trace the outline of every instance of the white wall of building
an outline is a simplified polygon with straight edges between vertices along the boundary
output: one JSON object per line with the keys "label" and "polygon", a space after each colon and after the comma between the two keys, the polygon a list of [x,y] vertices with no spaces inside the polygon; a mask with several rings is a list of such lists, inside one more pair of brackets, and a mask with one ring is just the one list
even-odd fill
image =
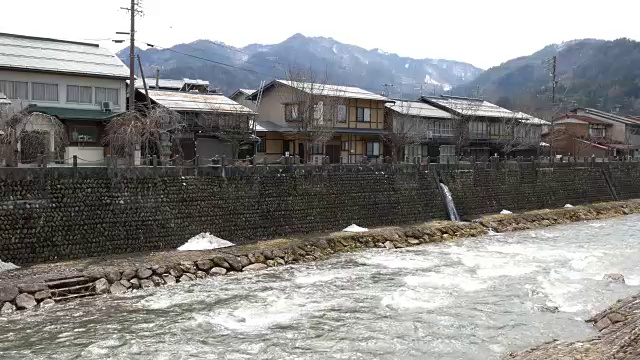
{"label": "white wall of building", "polygon": [[[114,112],[126,111],[126,83],[124,79],[112,79],[96,77],[34,72],[6,70],[0,69],[0,80],[28,82],[29,86],[28,99],[11,99],[15,111],[18,111],[30,104],[35,104],[41,106],[61,107],[94,110],[100,110],[100,104],[95,104],[96,100],[95,89],[97,87],[119,89],[119,106],[114,106]],[[89,86],[93,87],[92,104],[67,103],[67,85]],[[58,84],[58,101],[32,101],[32,83]]]}
{"label": "white wall of building", "polygon": [[104,148],[100,146],[87,147],[67,146],[65,153],[65,157],[67,163],[72,164],[74,155],[78,156],[78,163],[85,163],[89,164],[93,163],[97,165],[103,165],[104,159]]}

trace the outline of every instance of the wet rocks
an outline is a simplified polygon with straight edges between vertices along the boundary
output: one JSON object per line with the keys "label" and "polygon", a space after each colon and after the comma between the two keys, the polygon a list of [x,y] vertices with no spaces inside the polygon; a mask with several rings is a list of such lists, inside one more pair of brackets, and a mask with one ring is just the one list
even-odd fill
{"label": "wet rocks", "polygon": [[40,302],[46,299],[51,298],[51,292],[48,290],[42,290],[44,291],[40,291],[34,294],[34,297],[37,302]]}
{"label": "wet rocks", "polygon": [[130,280],[129,281],[132,289],[136,290],[141,288],[141,285],[140,280],[136,279],[138,278],[134,278]]}
{"label": "wet rocks", "polygon": [[383,244],[383,246],[387,249],[395,249],[395,246],[392,241],[388,241]]}
{"label": "wet rocks", "polygon": [[39,308],[43,309],[48,308],[54,305],[55,305],[55,301],[51,299],[46,299],[40,303],[39,304]]}
{"label": "wet rocks", "polygon": [[152,280],[146,279],[142,279],[144,280],[140,280],[140,285],[142,289],[147,289],[154,288],[155,286],[154,282]]}
{"label": "wet rocks", "polygon": [[215,266],[224,268],[225,269],[230,269],[231,267],[227,261],[221,256],[214,256],[212,259],[213,262]]}
{"label": "wet rocks", "polygon": [[136,270],[131,269],[127,269],[122,273],[121,278],[123,280],[128,280],[126,281],[133,279],[135,276],[136,278]]}
{"label": "wet rocks", "polygon": [[113,284],[117,282],[121,279],[122,275],[120,272],[121,271],[113,270],[109,270],[105,272],[104,276],[107,281],[111,284]]}
{"label": "wet rocks", "polygon": [[603,280],[615,283],[625,284],[625,279],[623,275],[618,273],[608,273],[610,274],[606,274],[603,276]]}
{"label": "wet rocks", "polygon": [[169,274],[164,274],[162,275],[164,282],[168,285],[172,285],[177,283],[177,281],[175,277]]}
{"label": "wet rocks", "polygon": [[110,287],[110,292],[113,294],[123,294],[127,292],[127,287],[125,287],[119,280],[118,282],[114,282]]}
{"label": "wet rocks", "polygon": [[127,289],[133,288],[132,287],[131,281],[127,280],[122,279],[121,281],[120,279],[120,284],[126,288]]}
{"label": "wet rocks", "polygon": [[196,262],[196,264],[197,268],[202,271],[207,272],[212,268],[213,268],[213,262],[210,260],[200,260]]}
{"label": "wet rocks", "polygon": [[224,268],[220,267],[215,267],[211,269],[209,273],[210,276],[221,276],[226,274],[227,272],[228,271]]}
{"label": "wet rocks", "polygon": [[10,302],[14,300],[19,294],[20,292],[18,288],[19,287],[11,286],[1,286],[0,284],[0,302]]}
{"label": "wet rocks", "polygon": [[179,268],[185,273],[195,274],[198,271],[196,267],[193,262],[183,262],[179,264]]}
{"label": "wet rocks", "polygon": [[16,311],[16,308],[12,303],[6,302],[0,308],[0,314],[8,314],[13,312]]}
{"label": "wet rocks", "polygon": [[224,256],[224,260],[229,264],[230,268],[234,270],[235,271],[241,271],[242,269],[242,264],[238,258],[232,255],[226,255],[228,256]]}
{"label": "wet rocks", "polygon": [[153,271],[149,269],[145,268],[142,268],[137,270],[137,276],[140,280],[149,278],[150,277],[153,275]]}
{"label": "wet rocks", "polygon": [[48,286],[46,284],[42,283],[30,283],[28,284],[22,284],[18,285],[18,288],[21,293],[25,293],[34,294],[37,292],[41,291],[48,290]]}
{"label": "wet rocks", "polygon": [[15,301],[17,309],[30,309],[36,307],[37,303],[34,297],[30,294],[26,293],[22,293],[16,297]]}
{"label": "wet rocks", "polygon": [[94,282],[95,290],[95,294],[100,295],[105,294],[109,292],[110,286],[107,280],[103,278],[98,280]]}
{"label": "wet rocks", "polygon": [[260,263],[256,263],[246,267],[241,271],[245,272],[258,271],[263,270],[268,268],[269,267],[265,264]]}
{"label": "wet rocks", "polygon": [[165,284],[164,279],[156,275],[154,275],[149,279],[153,282],[154,286],[161,286]]}
{"label": "wet rocks", "polygon": [[190,273],[186,273],[181,277],[180,276],[179,281],[182,282],[186,282],[193,281],[197,279],[195,275]]}

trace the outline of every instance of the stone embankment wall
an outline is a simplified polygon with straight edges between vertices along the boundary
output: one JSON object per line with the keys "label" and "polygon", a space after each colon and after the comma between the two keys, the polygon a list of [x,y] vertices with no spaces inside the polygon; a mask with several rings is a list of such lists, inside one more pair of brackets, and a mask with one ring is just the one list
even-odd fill
{"label": "stone embankment wall", "polygon": [[640,197],[640,162],[567,164],[507,163],[491,162],[449,166],[416,166],[368,165],[315,167],[302,166],[206,167],[198,168],[198,176],[182,176],[179,168],[136,168],[132,169],[80,168],[0,169],[0,260],[21,264],[176,248],[198,233],[208,232],[238,244],[290,235],[337,231],[353,223],[368,227],[408,224],[448,218],[438,183],[440,179],[450,187],[460,214],[467,218],[506,210],[518,211],[562,206]]}
{"label": "stone embankment wall", "polygon": [[10,313],[17,309],[28,309],[36,307],[45,307],[76,298],[110,293],[119,294],[142,288],[151,288],[231,273],[253,271],[290,264],[320,260],[336,253],[356,251],[369,248],[385,248],[390,250],[423,244],[484,235],[491,229],[505,231],[537,228],[570,222],[600,219],[640,212],[640,200],[552,210],[538,211],[520,214],[487,216],[472,222],[439,221],[404,227],[390,227],[377,229],[362,233],[335,233],[303,240],[287,239],[274,240],[210,251],[170,251],[133,255],[125,257],[108,257],[90,260],[68,261],[55,264],[43,264],[17,270],[0,273],[0,313]]}

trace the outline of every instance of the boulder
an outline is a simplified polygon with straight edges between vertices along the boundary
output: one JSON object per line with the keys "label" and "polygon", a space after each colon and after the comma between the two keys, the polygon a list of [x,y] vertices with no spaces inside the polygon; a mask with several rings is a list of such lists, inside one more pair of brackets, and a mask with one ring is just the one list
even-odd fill
{"label": "boulder", "polygon": [[232,269],[236,271],[242,271],[242,264],[239,259],[235,256],[231,255],[226,255],[228,256],[224,256],[224,260],[228,263],[231,268]]}
{"label": "boulder", "polygon": [[250,259],[246,256],[240,256],[239,259],[243,267],[245,267],[251,264],[251,263]]}
{"label": "boulder", "polygon": [[197,269],[193,262],[183,262],[179,264],[179,268],[185,273],[195,274],[197,271]]}
{"label": "boulder", "polygon": [[167,285],[172,285],[177,283],[175,282],[177,282],[175,277],[169,274],[164,274],[162,275],[163,279]]}
{"label": "boulder", "polygon": [[153,273],[152,270],[144,268],[142,268],[137,270],[137,277],[142,280],[142,279],[146,279],[150,277]]}
{"label": "boulder", "polygon": [[152,270],[154,274],[161,276],[166,273],[168,272],[166,267],[164,266],[159,266],[157,265],[152,267]]}
{"label": "boulder", "polygon": [[285,253],[283,251],[279,249],[276,249],[272,251],[272,252],[274,259],[277,258],[283,258],[285,257]]}
{"label": "boulder", "polygon": [[131,282],[128,280],[126,280],[122,279],[121,281],[120,279],[120,284],[126,288],[126,289],[130,289],[132,286]]}
{"label": "boulder", "polygon": [[142,289],[145,289],[154,288],[155,286],[153,281],[148,279],[142,279],[144,280],[140,280],[140,285]]}
{"label": "boulder", "polygon": [[220,267],[227,269],[227,270],[231,268],[231,267],[227,261],[221,256],[214,256],[212,259],[213,262],[215,266]]}
{"label": "boulder", "polygon": [[133,279],[136,275],[136,270],[130,269],[128,269],[123,272],[121,276],[121,279],[125,280],[129,280]]}
{"label": "boulder", "polygon": [[51,299],[46,299],[38,305],[42,309],[50,307],[54,305],[55,305],[55,301]]}
{"label": "boulder", "polygon": [[132,289],[139,289],[141,288],[141,284],[139,279],[135,278],[129,280]]}
{"label": "boulder", "polygon": [[265,264],[260,263],[257,263],[250,265],[242,269],[243,272],[253,271],[257,271],[267,269],[268,266]]}
{"label": "boulder", "polygon": [[110,284],[113,284],[117,282],[121,279],[122,274],[119,271],[115,270],[110,270],[106,271],[104,276]]}
{"label": "boulder", "polygon": [[10,302],[14,300],[19,294],[20,292],[18,288],[19,287],[9,285],[7,286],[0,286],[0,302]]}
{"label": "boulder", "polygon": [[390,241],[388,241],[384,243],[384,247],[387,249],[395,249],[395,245]]}
{"label": "boulder", "polygon": [[603,276],[603,280],[609,281],[614,283],[618,283],[625,284],[625,279],[623,275],[618,273],[608,273],[610,274],[606,274]]}
{"label": "boulder", "polygon": [[19,309],[29,309],[34,308],[37,304],[36,300],[35,299],[31,294],[23,293],[19,295],[15,298],[16,306]]}
{"label": "boulder", "polygon": [[274,258],[272,251],[268,249],[266,249],[262,251],[262,253],[263,257],[267,260],[273,260]]}
{"label": "boulder", "polygon": [[[315,246],[319,247],[321,249],[328,249],[329,247],[329,245],[326,240],[322,239],[317,239],[319,240],[315,241]],[[279,257],[283,257],[284,256],[279,256],[276,254],[275,256]]]}
{"label": "boulder", "polygon": [[179,278],[183,275],[183,271],[181,269],[177,268],[172,268],[169,270],[169,274],[175,278]]}
{"label": "boulder", "polygon": [[40,302],[46,299],[51,298],[51,292],[48,290],[44,290],[36,293],[35,293],[34,297],[37,302]]}
{"label": "boulder", "polygon": [[150,278],[154,285],[155,286],[162,286],[165,284],[164,279],[156,275],[154,275]]}
{"label": "boulder", "polygon": [[201,279],[206,279],[207,277],[207,273],[203,271],[197,271],[195,275],[196,275],[196,278]]}
{"label": "boulder", "polygon": [[96,295],[100,295],[108,293],[110,286],[107,280],[103,278],[94,282],[95,289]]}
{"label": "boulder", "polygon": [[614,312],[607,315],[607,318],[614,324],[625,321],[627,319],[626,316],[623,315],[617,312]]}
{"label": "boulder", "polygon": [[407,242],[411,244],[412,245],[417,245],[421,244],[421,241],[417,239],[413,238],[409,238],[408,240],[407,238]]}
{"label": "boulder", "polygon": [[266,263],[267,266],[270,267],[274,267],[278,264],[273,260],[267,260]]}
{"label": "boulder", "polygon": [[127,290],[127,288],[118,281],[116,282],[114,282],[110,287],[110,292],[113,294],[122,294],[126,292]]}
{"label": "boulder", "polygon": [[43,283],[31,283],[29,284],[22,284],[18,285],[18,288],[21,293],[25,293],[34,294],[39,291],[48,290],[48,286]]}
{"label": "boulder", "polygon": [[284,259],[279,257],[276,257],[278,258],[274,258],[276,259],[274,260],[277,265],[281,265],[282,266],[286,264]]}
{"label": "boulder", "polygon": [[187,282],[195,280],[188,275],[193,275],[188,273],[179,278],[179,282]]}
{"label": "boulder", "polygon": [[209,273],[210,276],[218,276],[225,275],[227,271],[225,268],[219,267],[215,267],[211,269]]}
{"label": "boulder", "polygon": [[202,271],[207,272],[212,268],[213,268],[213,262],[210,260],[200,260],[196,262],[196,264],[197,268]]}
{"label": "boulder", "polygon": [[604,317],[594,325],[598,331],[602,331],[613,324],[612,323],[607,317]]}
{"label": "boulder", "polygon": [[16,309],[14,305],[8,302],[5,302],[0,309],[0,314],[6,314],[14,312]]}

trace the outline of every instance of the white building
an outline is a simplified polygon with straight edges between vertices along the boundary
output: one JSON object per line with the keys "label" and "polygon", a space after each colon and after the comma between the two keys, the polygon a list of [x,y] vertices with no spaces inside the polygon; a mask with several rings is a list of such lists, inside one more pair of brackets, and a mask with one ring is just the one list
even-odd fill
{"label": "white building", "polygon": [[[126,80],[129,76],[129,69],[110,51],[95,44],[0,33],[0,93],[4,93],[12,103],[11,110],[18,112],[24,110],[30,113],[44,113],[58,118],[65,126],[69,143],[64,154],[54,154],[54,158],[70,159],[74,155],[78,155],[79,161],[98,162],[104,159],[104,148],[101,143],[105,123],[114,116],[126,110]],[[46,132],[52,130],[43,125],[38,130]],[[25,150],[20,149],[22,160],[30,160],[25,158]],[[50,152],[54,152],[54,143],[49,141]]]}

